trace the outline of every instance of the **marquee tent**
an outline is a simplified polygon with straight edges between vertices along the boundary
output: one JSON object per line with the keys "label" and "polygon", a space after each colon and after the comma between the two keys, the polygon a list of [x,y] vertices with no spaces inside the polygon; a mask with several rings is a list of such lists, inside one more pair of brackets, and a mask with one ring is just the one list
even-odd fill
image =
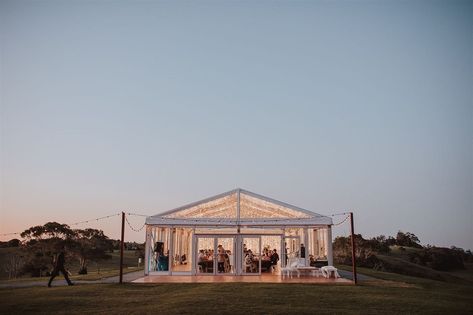
{"label": "marquee tent", "polygon": [[190,275],[208,274],[212,275],[225,274],[242,275],[272,272],[286,265],[290,259],[297,259],[304,262],[306,266],[333,265],[332,248],[331,218],[239,188],[234,190],[224,193],[146,218],[146,231],[145,274]]}

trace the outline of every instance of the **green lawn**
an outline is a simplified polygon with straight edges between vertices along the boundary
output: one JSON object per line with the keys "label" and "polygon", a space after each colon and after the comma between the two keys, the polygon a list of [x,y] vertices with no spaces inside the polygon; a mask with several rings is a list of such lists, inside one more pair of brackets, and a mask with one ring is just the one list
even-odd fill
{"label": "green lawn", "polygon": [[[376,278],[372,280],[361,281],[359,286],[343,285],[277,284],[241,283],[193,284],[123,284],[80,284],[72,287],[60,286],[51,288],[39,287],[0,289],[0,314],[32,314],[49,313],[78,314],[91,313],[114,314],[182,314],[190,313],[209,314],[321,314],[325,313],[374,314],[444,314],[473,314],[473,265],[467,265],[467,269],[443,274],[445,281],[440,281],[385,272],[358,267],[358,272]],[[97,273],[96,266],[90,265],[88,276],[73,276],[74,279],[94,280],[107,276],[117,275],[119,257],[116,251],[112,259],[99,264],[101,272]],[[125,256],[126,271],[132,271],[137,268],[133,266],[137,260],[133,252],[127,252]],[[409,267],[407,263],[401,263],[402,255],[394,255],[394,263]],[[342,269],[352,270],[350,266],[337,266]],[[73,261],[71,268],[75,269]]]}
{"label": "green lawn", "polygon": [[189,313],[212,314],[285,314],[289,313],[300,314],[340,313],[361,314],[403,314],[407,313],[438,314],[446,313],[453,314],[471,314],[473,310],[473,285],[456,284],[386,273],[374,272],[370,275],[385,278],[391,281],[375,280],[363,282],[358,286],[336,285],[282,284],[233,283],[203,284],[158,284],[154,285],[132,284],[123,284],[79,285],[72,287],[40,287],[9,289],[0,289],[0,313],[8,314],[17,313],[25,314],[52,313],[82,314],[87,313],[120,314],[184,314]]}

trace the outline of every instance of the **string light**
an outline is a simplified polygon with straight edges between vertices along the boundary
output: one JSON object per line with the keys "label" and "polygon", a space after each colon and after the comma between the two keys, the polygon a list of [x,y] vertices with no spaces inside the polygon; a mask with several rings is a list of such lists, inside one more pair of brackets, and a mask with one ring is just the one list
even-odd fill
{"label": "string light", "polygon": [[260,222],[273,222],[292,220],[301,220],[322,217],[327,217],[319,214],[314,213],[292,206],[275,201],[271,201],[255,197],[243,192],[238,200],[236,192],[229,195],[206,201],[196,203],[169,211],[157,216],[163,219],[204,219],[209,218],[227,220],[239,220],[266,219]]}
{"label": "string light", "polygon": [[98,218],[94,219],[92,219],[84,221],[76,222],[68,225],[73,226],[81,224],[88,223],[91,221],[98,221],[100,220],[109,218],[121,215],[121,213],[118,213],[114,214]]}
{"label": "string light", "polygon": [[342,224],[346,221],[347,221],[350,216],[351,215],[347,215],[341,222],[334,224],[333,225],[333,226],[337,226]]}
{"label": "string light", "polygon": [[[87,220],[83,221],[75,222],[67,225],[71,226],[75,226],[81,224],[88,223],[92,221],[96,221],[97,222],[100,220],[106,219],[117,216],[121,215],[121,213],[115,213],[117,214],[113,214],[102,217]],[[11,233],[4,233],[0,234],[0,236],[17,235],[19,235],[24,232],[13,232]]]}
{"label": "string light", "polygon": [[[255,224],[256,223],[279,222],[282,221],[294,221],[312,219],[319,217],[324,217],[323,215],[315,214],[314,216],[307,218],[308,217],[290,218],[279,218],[259,220],[257,221],[252,220],[251,223]],[[121,215],[121,212],[93,219],[71,223],[69,226],[76,226],[82,224],[88,223],[92,221],[98,221]],[[218,223],[233,223],[237,224],[239,220],[231,218],[219,218],[215,221]],[[337,226],[343,224],[349,217],[349,213],[347,212],[330,215],[333,217],[336,216],[347,215],[342,221],[332,225]],[[146,222],[138,229],[132,226],[125,216],[127,223],[132,230],[136,232],[140,232],[146,225]],[[19,235],[23,232],[12,232],[10,233],[1,233],[0,236]],[[185,220],[185,218],[179,217],[173,217],[167,216],[163,219],[172,220]],[[132,216],[149,217],[148,215],[139,214],[135,213],[128,213],[126,214]],[[210,221],[216,218],[202,218],[202,221]],[[197,222],[201,221],[200,218],[193,218],[193,222]],[[249,223],[249,221],[245,222],[245,220],[241,223]]]}
{"label": "string light", "polygon": [[150,216],[148,215],[139,214],[133,213],[127,213],[127,215],[135,216],[148,217]]}
{"label": "string light", "polygon": [[[221,222],[231,223],[235,223],[239,222],[235,219],[215,218],[184,218],[166,217],[162,217],[162,219],[167,220],[177,220],[175,221],[184,220],[192,220],[195,222],[204,221],[213,221],[217,223],[223,223]],[[250,221],[246,219],[239,220],[242,224],[251,222],[252,223],[270,222],[291,221],[297,221],[301,220],[314,219],[318,217],[326,217],[322,215],[317,215],[312,217],[306,218],[307,217],[301,218],[282,218],[272,219],[256,220],[258,221],[252,220]]]}
{"label": "string light", "polygon": [[131,230],[133,230],[135,232],[139,232],[145,227],[146,223],[147,222],[143,223],[143,225],[138,229],[133,227],[126,216],[125,215],[125,219],[127,223]]}

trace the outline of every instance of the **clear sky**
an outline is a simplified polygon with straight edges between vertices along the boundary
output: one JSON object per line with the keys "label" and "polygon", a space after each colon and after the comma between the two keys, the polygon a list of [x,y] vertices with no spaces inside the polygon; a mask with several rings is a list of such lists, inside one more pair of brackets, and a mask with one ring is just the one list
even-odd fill
{"label": "clear sky", "polygon": [[[124,211],[153,214],[239,187],[324,214],[354,210],[356,231],[368,237],[381,234],[394,235],[399,230],[414,232],[424,244],[473,248],[473,1],[45,1],[0,0],[1,74],[1,204],[0,233],[14,232],[51,221],[70,223]],[[119,238],[119,217],[89,225],[103,229],[110,237]],[[145,234],[127,231],[128,239],[142,241]],[[131,224],[139,228],[145,220],[141,217],[130,217]],[[347,226],[338,228],[335,234],[348,234]]]}

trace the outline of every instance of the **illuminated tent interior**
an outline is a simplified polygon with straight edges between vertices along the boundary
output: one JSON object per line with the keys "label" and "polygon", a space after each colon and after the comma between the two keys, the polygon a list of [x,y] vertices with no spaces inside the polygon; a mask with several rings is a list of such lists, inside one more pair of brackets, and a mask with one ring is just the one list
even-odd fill
{"label": "illuminated tent interior", "polygon": [[308,266],[333,265],[331,231],[332,219],[328,217],[270,198],[241,189],[237,189],[146,218],[146,240],[145,275],[158,275],[206,275],[231,274],[236,275],[259,274],[267,272],[278,272],[279,268],[287,265],[292,259],[296,259]]}

